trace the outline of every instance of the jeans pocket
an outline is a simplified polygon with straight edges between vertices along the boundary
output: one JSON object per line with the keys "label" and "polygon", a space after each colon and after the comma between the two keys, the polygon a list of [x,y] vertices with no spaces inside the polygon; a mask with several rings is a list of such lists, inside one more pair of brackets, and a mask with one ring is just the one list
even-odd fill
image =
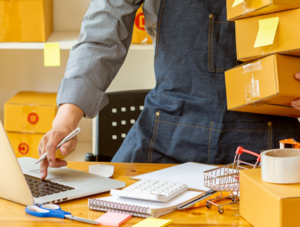
{"label": "jeans pocket", "polygon": [[148,162],[165,163],[179,163],[193,161],[206,163],[208,156],[208,146],[210,137],[211,123],[203,119],[192,117],[181,117],[157,112],[156,115],[153,135],[149,145],[148,154]]}
{"label": "jeans pocket", "polygon": [[[153,134],[148,147],[148,162],[163,163],[180,163],[192,161],[201,163],[216,164],[227,164],[233,162],[237,147],[241,146],[246,149],[258,153],[262,150],[271,149],[272,147],[274,134],[271,122],[243,123],[222,123],[207,121],[209,120],[188,116],[183,117],[171,115],[164,113],[156,112],[155,121],[153,130]],[[257,159],[245,153],[242,157],[242,161],[253,162]]]}
{"label": "jeans pocket", "polygon": [[236,47],[235,36],[235,26],[234,22],[222,21],[217,21],[217,15],[209,14],[209,21],[208,44],[208,64],[209,72],[213,72],[222,73],[227,70],[237,65]]}
{"label": "jeans pocket", "polygon": [[[272,122],[243,123],[223,123],[213,122],[212,129],[210,145],[210,150],[208,159],[208,163],[213,164],[225,164],[232,163],[234,159],[235,153],[237,147],[242,146],[244,149],[252,151],[259,154],[263,150],[271,149],[273,144],[274,136]],[[245,153],[241,156],[241,160],[252,163],[256,161],[256,157]]]}

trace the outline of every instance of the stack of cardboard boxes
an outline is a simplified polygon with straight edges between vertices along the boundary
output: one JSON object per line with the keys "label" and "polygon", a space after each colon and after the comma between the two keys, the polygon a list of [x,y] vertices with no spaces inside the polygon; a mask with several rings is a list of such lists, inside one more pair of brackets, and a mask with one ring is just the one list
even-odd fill
{"label": "stack of cardboard boxes", "polygon": [[[235,21],[236,32],[237,59],[245,63],[225,72],[227,103],[229,110],[292,117],[300,117],[300,112],[292,108],[291,101],[300,98],[300,82],[295,79],[295,73],[300,72],[300,8],[300,1],[296,0],[227,0],[227,20]],[[273,226],[271,227],[299,226],[300,220],[298,209],[300,202],[300,184],[285,185],[273,184],[261,181],[261,169],[240,171],[240,215],[254,226],[259,227]]]}
{"label": "stack of cardboard boxes", "polygon": [[[38,147],[40,141],[46,132],[47,133],[52,127],[52,122],[54,119],[57,112],[56,97],[56,93],[27,92],[20,92],[5,103],[4,110],[4,127],[17,158],[22,157],[26,157],[39,158]],[[60,152],[56,152],[56,157],[65,158]]]}
{"label": "stack of cardboard boxes", "polygon": [[300,58],[295,56],[300,56],[300,35],[299,31],[300,21],[300,5],[300,1],[290,0],[227,0],[227,16],[228,20],[235,20],[236,30],[236,37],[237,59],[246,63],[229,70],[225,72],[226,89],[228,110],[292,117],[300,117],[300,112],[292,108],[291,101],[300,98],[300,82],[295,79],[294,74],[300,71]]}

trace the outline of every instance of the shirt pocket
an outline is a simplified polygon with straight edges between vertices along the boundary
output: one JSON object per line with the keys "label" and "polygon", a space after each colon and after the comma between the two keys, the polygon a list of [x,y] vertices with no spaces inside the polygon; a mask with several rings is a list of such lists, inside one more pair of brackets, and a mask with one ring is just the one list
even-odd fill
{"label": "shirt pocket", "polygon": [[234,22],[222,21],[217,21],[217,15],[209,14],[209,21],[208,44],[208,66],[209,72],[222,73],[227,70],[237,65],[236,47],[235,36],[235,26]]}
{"label": "shirt pocket", "polygon": [[[213,122],[193,116],[176,116],[164,113],[157,112],[156,114],[153,135],[149,145],[148,154],[148,162],[163,163],[180,163],[192,161],[201,163],[218,164],[225,164],[234,162],[235,151],[239,145],[246,149],[258,153],[262,150],[271,148],[273,135],[271,122],[243,123],[223,123]],[[252,162],[256,160],[254,156],[243,155],[244,161]]]}

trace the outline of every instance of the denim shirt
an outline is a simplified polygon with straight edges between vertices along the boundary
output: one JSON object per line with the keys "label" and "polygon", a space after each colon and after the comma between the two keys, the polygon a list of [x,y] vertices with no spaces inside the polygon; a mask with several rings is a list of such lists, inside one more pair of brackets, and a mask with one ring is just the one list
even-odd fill
{"label": "denim shirt", "polygon": [[88,9],[83,19],[78,42],[71,50],[64,77],[60,85],[57,97],[57,102],[58,106],[65,103],[71,103],[81,108],[85,112],[85,117],[90,118],[95,117],[104,106],[108,103],[108,99],[105,93],[104,93],[118,72],[124,61],[128,51],[131,41],[133,27],[136,11],[143,4],[143,8],[145,19],[145,28],[147,32],[151,37],[154,44],[156,39],[157,16],[159,10],[160,0],[144,0],[92,0]]}

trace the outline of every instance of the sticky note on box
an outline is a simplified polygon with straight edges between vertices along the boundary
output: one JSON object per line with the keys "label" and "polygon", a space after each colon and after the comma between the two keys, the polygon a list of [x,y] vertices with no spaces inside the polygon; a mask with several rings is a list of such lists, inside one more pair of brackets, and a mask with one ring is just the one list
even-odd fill
{"label": "sticky note on box", "polygon": [[273,44],[277,29],[279,21],[279,17],[273,17],[275,18],[271,18],[260,20],[259,21],[259,29],[255,43],[254,47],[260,47],[269,45]]}
{"label": "sticky note on box", "polygon": [[132,226],[135,227],[164,227],[172,223],[172,220],[161,219],[155,218],[148,218]]}
{"label": "sticky note on box", "polygon": [[232,6],[232,8],[242,3],[244,1],[242,0],[235,0]]}
{"label": "sticky note on box", "polygon": [[106,213],[96,220],[100,225],[115,226],[119,226],[131,218],[131,216],[130,214],[116,213],[112,212],[108,212]]}

